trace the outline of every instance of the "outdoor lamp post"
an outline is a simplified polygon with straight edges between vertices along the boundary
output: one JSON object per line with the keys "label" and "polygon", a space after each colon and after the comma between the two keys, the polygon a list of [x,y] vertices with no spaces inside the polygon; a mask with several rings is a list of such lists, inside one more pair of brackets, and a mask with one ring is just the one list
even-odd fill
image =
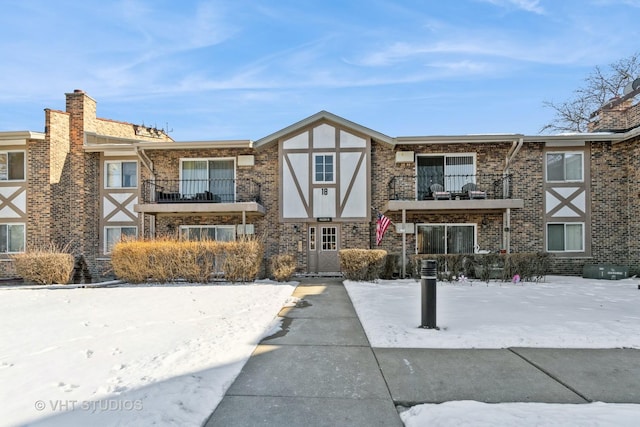
{"label": "outdoor lamp post", "polygon": [[438,329],[436,325],[436,284],[437,264],[435,260],[421,260],[421,314],[422,321],[420,327],[428,329]]}

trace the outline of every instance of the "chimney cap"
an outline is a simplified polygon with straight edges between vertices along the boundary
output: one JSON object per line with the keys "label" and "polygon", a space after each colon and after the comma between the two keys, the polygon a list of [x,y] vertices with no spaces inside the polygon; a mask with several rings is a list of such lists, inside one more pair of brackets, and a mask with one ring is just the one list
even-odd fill
{"label": "chimney cap", "polygon": [[85,92],[81,89],[76,89],[75,88],[74,93],[83,93]]}

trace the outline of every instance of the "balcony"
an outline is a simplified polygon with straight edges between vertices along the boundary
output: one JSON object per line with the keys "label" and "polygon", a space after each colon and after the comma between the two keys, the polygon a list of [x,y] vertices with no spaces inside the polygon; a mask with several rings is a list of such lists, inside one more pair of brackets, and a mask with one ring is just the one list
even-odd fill
{"label": "balcony", "polygon": [[[389,181],[387,189],[388,197],[386,211],[406,210],[419,211],[492,210],[504,210],[512,208],[523,208],[524,204],[523,200],[513,198],[512,175],[494,174],[452,175],[423,174],[418,176],[413,175],[395,176]],[[436,189],[433,184],[441,186]]]}
{"label": "balcony", "polygon": [[135,205],[134,211],[153,214],[158,213],[229,213],[252,212],[264,214],[265,210],[262,205],[260,184],[251,179],[194,179],[190,180],[145,180],[142,184],[141,204]]}

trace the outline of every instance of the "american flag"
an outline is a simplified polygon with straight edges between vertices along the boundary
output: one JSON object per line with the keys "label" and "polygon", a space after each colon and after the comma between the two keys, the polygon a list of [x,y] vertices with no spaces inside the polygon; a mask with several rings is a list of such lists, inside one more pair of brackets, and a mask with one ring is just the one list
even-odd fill
{"label": "american flag", "polygon": [[392,222],[389,218],[379,212],[377,218],[376,233],[376,242],[378,246],[379,246],[383,238],[385,232]]}

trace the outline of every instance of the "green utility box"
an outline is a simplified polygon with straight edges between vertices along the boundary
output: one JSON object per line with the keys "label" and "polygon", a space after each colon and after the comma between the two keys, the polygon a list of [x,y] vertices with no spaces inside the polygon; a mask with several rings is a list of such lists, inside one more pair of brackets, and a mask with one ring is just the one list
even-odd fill
{"label": "green utility box", "polygon": [[601,264],[597,265],[585,265],[583,269],[583,278],[600,279],[617,280],[621,279],[628,278],[628,267],[624,266],[620,266],[607,264]]}

